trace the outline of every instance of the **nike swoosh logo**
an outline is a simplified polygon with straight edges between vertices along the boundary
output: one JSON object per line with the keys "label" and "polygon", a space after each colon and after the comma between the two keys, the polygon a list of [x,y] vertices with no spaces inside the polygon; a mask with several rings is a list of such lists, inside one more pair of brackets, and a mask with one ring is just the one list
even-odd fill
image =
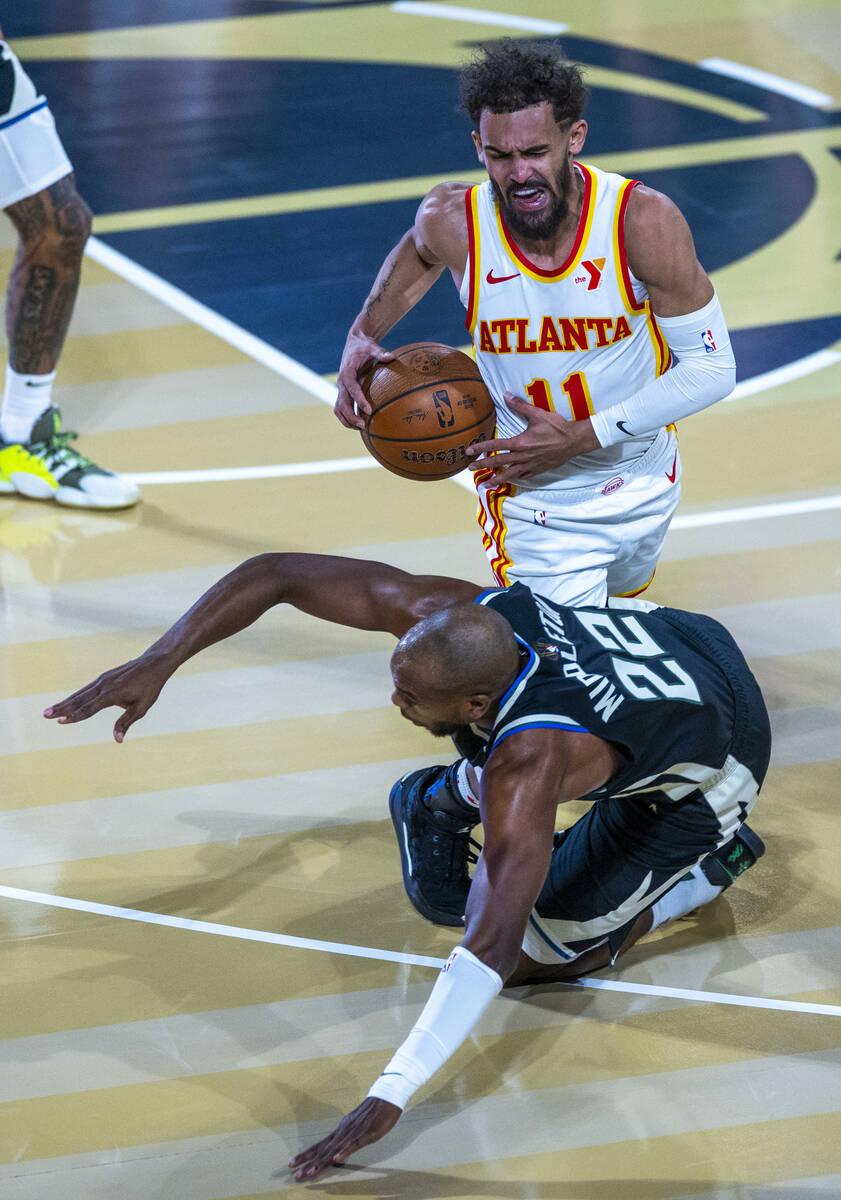
{"label": "nike swoosh logo", "polygon": [[48,380],[41,382],[36,383],[31,381],[27,380],[25,385],[29,388],[37,388],[42,387],[49,386],[52,381]]}
{"label": "nike swoosh logo", "polygon": [[616,421],[617,428],[622,432],[628,436],[635,436],[632,431],[628,430],[623,420]]}
{"label": "nike swoosh logo", "polygon": [[665,473],[670,482],[674,484],[676,476],[677,452],[676,450],[675,454],[671,473],[667,472]]}
{"label": "nike swoosh logo", "polygon": [[408,829],[405,820],[403,826],[404,843],[405,847],[408,869],[409,876],[413,877],[413,866],[409,843]]}
{"label": "nike swoosh logo", "polygon": [[489,284],[496,284],[510,280],[519,276],[519,272],[503,277],[495,277],[491,269],[487,274],[486,279]]}

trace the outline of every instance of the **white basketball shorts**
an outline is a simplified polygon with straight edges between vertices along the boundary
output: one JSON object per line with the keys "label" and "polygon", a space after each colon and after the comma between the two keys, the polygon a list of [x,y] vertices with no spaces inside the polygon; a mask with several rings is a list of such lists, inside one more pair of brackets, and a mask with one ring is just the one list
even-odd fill
{"label": "white basketball shorts", "polygon": [[0,41],[0,208],[5,208],[40,191],[72,172],[72,167],[56,131],[54,121],[44,97],[39,95],[14,53],[5,42]]}
{"label": "white basketball shorts", "polygon": [[633,595],[645,589],[653,576],[671,518],[680,500],[681,464],[674,427],[661,430],[650,447],[639,459],[624,465],[613,477],[583,489],[524,490],[510,484],[478,483],[479,519],[486,551],[498,584],[503,587],[518,581],[562,605],[604,605],[609,596]]}

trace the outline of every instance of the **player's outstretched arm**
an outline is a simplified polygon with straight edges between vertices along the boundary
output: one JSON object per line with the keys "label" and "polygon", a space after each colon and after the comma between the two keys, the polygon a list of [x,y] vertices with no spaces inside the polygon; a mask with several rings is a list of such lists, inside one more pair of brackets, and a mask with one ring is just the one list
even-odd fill
{"label": "player's outstretched arm", "polygon": [[344,1162],[355,1151],[380,1139],[395,1125],[410,1098],[459,1047],[501,989],[504,979],[516,969],[527,919],[545,878],[551,853],[556,805],[556,781],[565,774],[556,738],[542,730],[516,735],[495,752],[482,780],[482,809],[486,843],[470,890],[464,942],[450,956],[416,1025],[370,1090],[368,1097],[322,1140],[294,1157],[289,1164],[297,1179],[312,1179],[328,1168]]}
{"label": "player's outstretched arm", "polygon": [[371,408],[360,386],[360,376],[373,363],[392,360],[392,355],[380,345],[380,339],[418,303],[446,268],[459,272],[463,270],[467,252],[467,235],[464,211],[464,195],[467,184],[447,184],[437,185],[422,201],[413,226],[387,256],[361,311],[354,321],[348,334],[337,379],[338,393],[334,409],[337,418],[348,428],[363,429]]}
{"label": "player's outstretched arm", "polygon": [[482,591],[477,585],[444,577],[415,576],[381,563],[322,555],[294,554],[266,554],[247,560],[215,584],[177,622],[138,658],[108,671],[93,682],[43,711],[45,717],[67,724],[84,720],[106,707],[117,706],[125,710],[114,726],[115,741],[122,742],[129,727],[147,712],[172,674],[188,659],[205,648],[246,628],[273,606],[286,603],[321,619],[358,628],[391,632],[398,637],[419,620],[449,604],[472,600]]}

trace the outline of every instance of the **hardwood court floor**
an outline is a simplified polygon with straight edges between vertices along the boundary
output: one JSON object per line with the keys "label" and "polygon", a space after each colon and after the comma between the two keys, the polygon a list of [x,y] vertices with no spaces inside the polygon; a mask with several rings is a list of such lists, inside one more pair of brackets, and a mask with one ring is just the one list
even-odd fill
{"label": "hardwood court floor", "polygon": [[[754,817],[768,854],[724,899],[635,948],[607,978],[631,991],[546,987],[504,996],[386,1140],[305,1190],[284,1163],[356,1104],[415,1018],[434,977],[455,938],[415,916],[404,896],[385,796],[394,778],[442,752],[389,705],[388,638],[327,626],[285,610],[186,665],[122,747],[108,739],[113,714],[63,729],[39,717],[43,706],[141,650],[230,566],[268,548],[380,557],[405,568],[489,580],[468,492],[455,482],[424,488],[374,469],[350,469],[364,451],[318,397],[318,378],[335,370],[341,334],[385,251],[430,183],[475,170],[466,132],[439,102],[446,138],[429,148],[401,136],[406,113],[387,106],[404,71],[427,116],[469,42],[524,30],[383,6],[212,1],[200,21],[182,0],[158,0],[141,11],[103,2],[95,29],[52,3],[3,26],[44,83],[105,242],[316,371],[309,385],[215,333],[91,257],[59,371],[58,402],[92,458],[145,479],[143,505],[127,512],[93,515],[0,496],[2,795],[0,822],[3,1005],[0,1017],[1,1200],[244,1200],[275,1195],[580,1200],[792,1200],[841,1196],[841,1020],[836,1012],[774,1011],[773,1000],[841,1006],[838,848],[841,541],[837,418],[841,379],[837,228],[841,164],[839,18],[820,3],[590,4],[583,12],[545,0],[507,1],[496,13],[563,23],[592,66],[595,162],[675,183],[711,269],[737,342],[743,384],[733,399],[681,425],[685,494],[651,597],[714,614],[734,632],[764,688],[776,734],[772,768]],[[696,64],[718,56],[827,94],[822,104],[713,74]],[[463,341],[457,306],[442,283],[420,316],[391,343],[430,333]],[[332,98],[319,82],[368,81],[388,137],[383,156],[364,86]],[[181,107],[157,114],[154,88],[179,84]],[[309,473],[242,479],[245,468],[299,465]],[[746,1004],[683,999],[673,989],[725,994]],[[158,114],[167,156],[140,123]],[[257,93],[278,78],[291,86],[271,103]],[[3,226],[0,266],[9,271],[14,239]],[[339,126],[338,109],[356,104],[361,115]]]}

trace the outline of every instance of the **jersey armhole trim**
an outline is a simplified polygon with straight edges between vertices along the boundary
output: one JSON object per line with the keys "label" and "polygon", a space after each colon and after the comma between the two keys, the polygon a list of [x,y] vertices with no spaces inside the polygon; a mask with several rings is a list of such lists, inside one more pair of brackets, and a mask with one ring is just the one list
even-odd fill
{"label": "jersey armhole trim", "polygon": [[465,326],[472,337],[477,321],[480,281],[480,232],[478,212],[478,201],[479,185],[474,185],[465,192],[465,202],[468,243],[467,271],[469,280],[469,286]]}
{"label": "jersey armhole trim", "polygon": [[637,301],[627,260],[624,229],[626,210],[633,189],[639,184],[639,180],[627,180],[621,185],[615,209],[613,239],[615,260],[617,265],[617,281],[627,313],[637,314],[646,310],[646,301]]}

